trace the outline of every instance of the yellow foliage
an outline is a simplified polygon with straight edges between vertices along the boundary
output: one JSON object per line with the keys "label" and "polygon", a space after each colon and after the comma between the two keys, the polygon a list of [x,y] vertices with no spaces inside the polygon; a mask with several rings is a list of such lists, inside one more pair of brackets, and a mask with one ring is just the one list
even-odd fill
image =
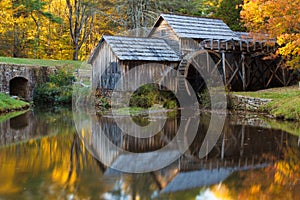
{"label": "yellow foliage", "polygon": [[250,193],[252,194],[256,194],[260,192],[261,188],[261,186],[257,184],[256,185],[252,185],[250,189]]}
{"label": "yellow foliage", "polygon": [[[47,18],[35,12],[24,14],[26,10],[25,5],[13,6],[13,5],[11,0],[2,0],[0,3],[0,47],[1,45],[0,54],[2,56],[12,56],[33,58],[48,59],[68,60],[72,59],[73,47],[69,29],[69,23],[66,8],[66,1],[58,0],[43,0],[48,3],[41,11],[50,13],[54,16],[62,19],[62,24],[52,22]],[[87,59],[92,51],[99,41],[103,33],[107,32],[108,29],[113,30],[114,28],[119,29],[114,25],[110,24],[110,20],[113,7],[111,8],[105,8],[106,14],[101,11],[96,13],[93,29],[91,35],[80,51],[79,56],[82,60]],[[106,5],[101,5],[103,1],[99,1],[99,7],[104,8]],[[114,32],[108,32],[112,34]]]}
{"label": "yellow foliage", "polygon": [[241,17],[244,21],[245,25],[249,30],[253,32],[266,33],[270,34],[272,37],[277,38],[277,42],[280,46],[278,53],[279,54],[289,60],[288,65],[291,67],[300,68],[300,50],[299,52],[300,43],[299,38],[300,34],[300,26],[299,22],[300,16],[300,0],[245,0],[244,3],[243,9],[241,12]]}

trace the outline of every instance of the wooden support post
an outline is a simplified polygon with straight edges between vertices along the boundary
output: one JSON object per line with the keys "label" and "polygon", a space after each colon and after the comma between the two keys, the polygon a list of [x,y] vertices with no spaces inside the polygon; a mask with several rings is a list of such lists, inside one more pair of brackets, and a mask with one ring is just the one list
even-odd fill
{"label": "wooden support post", "polygon": [[206,52],[206,58],[207,70],[208,74],[211,70],[210,67],[210,58],[211,58],[208,52]]}
{"label": "wooden support post", "polygon": [[242,45],[243,45],[241,40],[240,42],[239,40],[240,51],[244,50],[243,49]]}
{"label": "wooden support post", "polygon": [[286,75],[286,69],[285,68],[281,68],[282,70],[282,74],[284,86],[287,86]]}
{"label": "wooden support post", "polygon": [[243,85],[243,89],[245,92],[246,88],[246,78],[245,63],[245,56],[243,53],[241,56],[242,71],[242,77],[243,81],[242,79]]}
{"label": "wooden support post", "polygon": [[247,52],[250,52],[249,44],[248,40],[246,43],[247,47]]}
{"label": "wooden support post", "polygon": [[222,66],[223,72],[224,84],[227,85],[227,81],[226,70],[226,56],[224,51],[222,51]]}
{"label": "wooden support post", "polygon": [[221,160],[224,160],[225,150],[225,140],[226,140],[225,136],[225,132],[224,132],[222,141],[221,154]]}
{"label": "wooden support post", "polygon": [[235,50],[235,43],[232,39],[233,50]]}
{"label": "wooden support post", "polygon": [[241,137],[241,141],[240,148],[241,148],[240,152],[240,156],[243,156],[244,151],[244,147],[245,133],[245,125],[242,125],[242,129],[241,132],[242,136]]}

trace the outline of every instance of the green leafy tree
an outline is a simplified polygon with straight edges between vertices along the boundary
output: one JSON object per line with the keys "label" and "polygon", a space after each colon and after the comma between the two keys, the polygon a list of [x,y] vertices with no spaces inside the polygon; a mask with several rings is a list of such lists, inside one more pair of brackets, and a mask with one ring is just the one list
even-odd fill
{"label": "green leafy tree", "polygon": [[72,102],[73,82],[75,81],[75,77],[73,75],[71,70],[64,68],[57,70],[55,74],[50,75],[49,80],[49,82],[44,83],[38,86],[35,92],[34,99],[35,102],[40,103],[64,104],[69,104]]}
{"label": "green leafy tree", "polygon": [[244,31],[245,29],[242,22],[241,21],[240,17],[240,13],[242,9],[243,0],[222,0],[219,7],[218,7],[216,12],[214,16],[223,20],[232,30],[237,31]]}

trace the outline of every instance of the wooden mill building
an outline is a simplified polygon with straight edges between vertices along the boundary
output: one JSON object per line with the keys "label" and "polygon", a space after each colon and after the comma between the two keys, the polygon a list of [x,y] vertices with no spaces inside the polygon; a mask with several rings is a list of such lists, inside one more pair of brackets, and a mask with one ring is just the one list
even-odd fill
{"label": "wooden mill building", "polygon": [[103,36],[90,61],[93,66],[93,74],[92,78],[94,87],[102,88],[111,90],[114,89],[116,82],[120,79],[123,74],[136,67],[138,68],[131,80],[132,85],[135,85],[134,81],[141,81],[138,79],[145,79],[156,76],[158,80],[164,72],[168,70],[169,67],[176,68],[181,60],[181,58],[163,39],[149,38],[135,38],[125,37]]}
{"label": "wooden mill building", "polygon": [[[222,20],[184,16],[168,14],[162,14],[158,18],[148,36],[143,38],[131,37],[109,36],[103,36],[93,53],[89,61],[93,65],[92,76],[93,87],[97,88],[110,90],[114,89],[116,83],[125,73],[134,68],[138,69],[132,79],[133,84],[135,80],[144,79],[149,79],[149,81],[158,82],[167,72],[170,67],[178,72],[176,76],[189,81],[195,91],[201,90],[206,86],[198,69],[206,70],[207,75],[214,71],[218,70],[222,77],[225,85],[232,90],[254,90],[278,86],[286,86],[292,83],[295,79],[295,72],[287,69],[283,67],[283,61],[281,58],[267,59],[267,57],[276,51],[276,47],[275,40],[269,39],[254,40],[249,33],[233,32]],[[169,84],[178,89],[179,85],[174,79],[169,81],[175,81]],[[208,60],[213,59],[213,64]]]}

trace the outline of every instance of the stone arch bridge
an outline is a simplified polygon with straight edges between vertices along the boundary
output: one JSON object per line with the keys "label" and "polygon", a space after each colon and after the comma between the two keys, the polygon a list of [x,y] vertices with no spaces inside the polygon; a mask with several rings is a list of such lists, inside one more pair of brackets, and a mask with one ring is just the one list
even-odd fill
{"label": "stone arch bridge", "polygon": [[8,94],[12,96],[17,96],[27,101],[32,101],[33,99],[34,91],[38,83],[46,82],[49,76],[55,69],[55,67],[25,65],[9,64],[0,63],[0,92]]}

